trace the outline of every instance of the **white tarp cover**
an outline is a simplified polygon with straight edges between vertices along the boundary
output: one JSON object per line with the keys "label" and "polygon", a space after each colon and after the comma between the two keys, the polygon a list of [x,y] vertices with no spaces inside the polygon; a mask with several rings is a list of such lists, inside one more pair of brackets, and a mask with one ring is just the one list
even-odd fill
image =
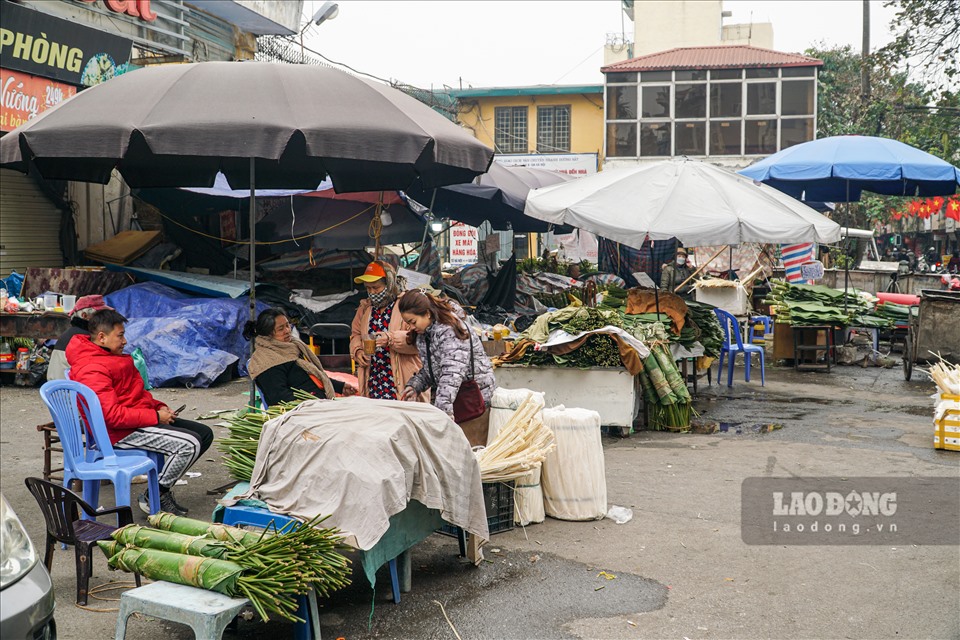
{"label": "white tarp cover", "polygon": [[745,242],[780,243],[818,242],[831,243],[840,240],[840,226],[801,202],[773,188],[708,163],[682,158],[642,164],[634,167],[614,168],[573,181],[529,191],[524,213],[529,216],[557,224],[571,225],[639,249],[645,238],[664,240],[675,237],[687,246],[734,244]]}
{"label": "white tarp cover", "polygon": [[417,500],[427,507],[440,510],[443,519],[485,540],[490,539],[478,463],[462,430],[440,410],[428,404],[355,398],[309,401],[264,424],[249,491],[235,499],[255,498],[263,501],[275,512],[304,519],[321,514],[331,514],[322,526],[339,527],[350,545],[365,551],[371,549],[388,529],[390,516],[404,510],[410,500]]}

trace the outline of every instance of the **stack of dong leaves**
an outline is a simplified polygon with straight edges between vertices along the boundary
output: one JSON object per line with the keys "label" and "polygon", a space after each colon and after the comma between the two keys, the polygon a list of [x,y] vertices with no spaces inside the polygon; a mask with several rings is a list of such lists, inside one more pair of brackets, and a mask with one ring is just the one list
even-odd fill
{"label": "stack of dong leaves", "polygon": [[113,540],[98,542],[111,567],[137,573],[152,580],[161,580],[215,591],[233,597],[246,597],[266,622],[272,613],[292,621],[304,622],[296,616],[299,596],[314,588],[318,595],[324,596],[349,584],[350,570],[338,529],[316,527],[326,516],[271,532],[253,533],[239,528],[180,517],[162,512],[148,517],[152,528],[129,524],[112,533]]}
{"label": "stack of dong leaves", "polygon": [[890,319],[875,310],[874,303],[861,293],[854,291],[846,292],[820,285],[792,284],[781,280],[771,279],[771,291],[764,303],[770,305],[775,313],[778,322],[784,322],[794,325],[821,325],[840,324],[861,327],[887,328],[892,325]]}

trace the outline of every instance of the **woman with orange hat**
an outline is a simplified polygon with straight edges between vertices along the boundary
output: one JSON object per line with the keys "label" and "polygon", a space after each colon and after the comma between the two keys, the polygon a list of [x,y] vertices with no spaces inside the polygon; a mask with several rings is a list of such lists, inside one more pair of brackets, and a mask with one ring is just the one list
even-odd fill
{"label": "woman with orange hat", "polygon": [[[407,344],[408,330],[398,309],[399,301],[403,295],[396,281],[396,275],[391,266],[378,260],[369,264],[362,275],[355,278],[355,283],[363,285],[369,297],[361,302],[352,324],[350,351],[356,363],[360,395],[371,398],[396,400],[412,375],[422,368],[416,345]],[[429,391],[415,398],[424,402],[430,402]]]}

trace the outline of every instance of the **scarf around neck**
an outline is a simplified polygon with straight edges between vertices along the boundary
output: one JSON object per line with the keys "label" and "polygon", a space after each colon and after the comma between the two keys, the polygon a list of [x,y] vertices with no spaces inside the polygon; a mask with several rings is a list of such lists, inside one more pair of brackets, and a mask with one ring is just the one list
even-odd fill
{"label": "scarf around neck", "polygon": [[255,349],[248,367],[250,377],[256,378],[265,371],[275,366],[293,361],[309,375],[313,376],[321,381],[324,393],[329,400],[335,397],[333,385],[316,355],[312,352],[306,344],[295,338],[288,342],[279,341],[271,336],[256,336]]}

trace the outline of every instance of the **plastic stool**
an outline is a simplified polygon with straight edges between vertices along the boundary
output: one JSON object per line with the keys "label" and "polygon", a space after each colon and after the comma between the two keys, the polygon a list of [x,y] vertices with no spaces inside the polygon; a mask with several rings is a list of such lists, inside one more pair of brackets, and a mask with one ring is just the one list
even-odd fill
{"label": "plastic stool", "polygon": [[127,618],[135,612],[165,620],[181,623],[191,627],[197,640],[221,640],[224,630],[249,601],[245,598],[233,598],[219,593],[197,588],[161,581],[123,592],[121,596],[115,634],[116,640],[125,640]]}
{"label": "plastic stool", "polygon": [[[763,315],[759,315],[757,316],[750,316],[749,320],[747,336],[748,342],[752,344],[757,344],[757,339],[759,338],[760,343],[764,342],[764,335],[771,333],[771,317]],[[762,324],[764,328],[764,333],[758,337],[755,333],[756,325]]]}

